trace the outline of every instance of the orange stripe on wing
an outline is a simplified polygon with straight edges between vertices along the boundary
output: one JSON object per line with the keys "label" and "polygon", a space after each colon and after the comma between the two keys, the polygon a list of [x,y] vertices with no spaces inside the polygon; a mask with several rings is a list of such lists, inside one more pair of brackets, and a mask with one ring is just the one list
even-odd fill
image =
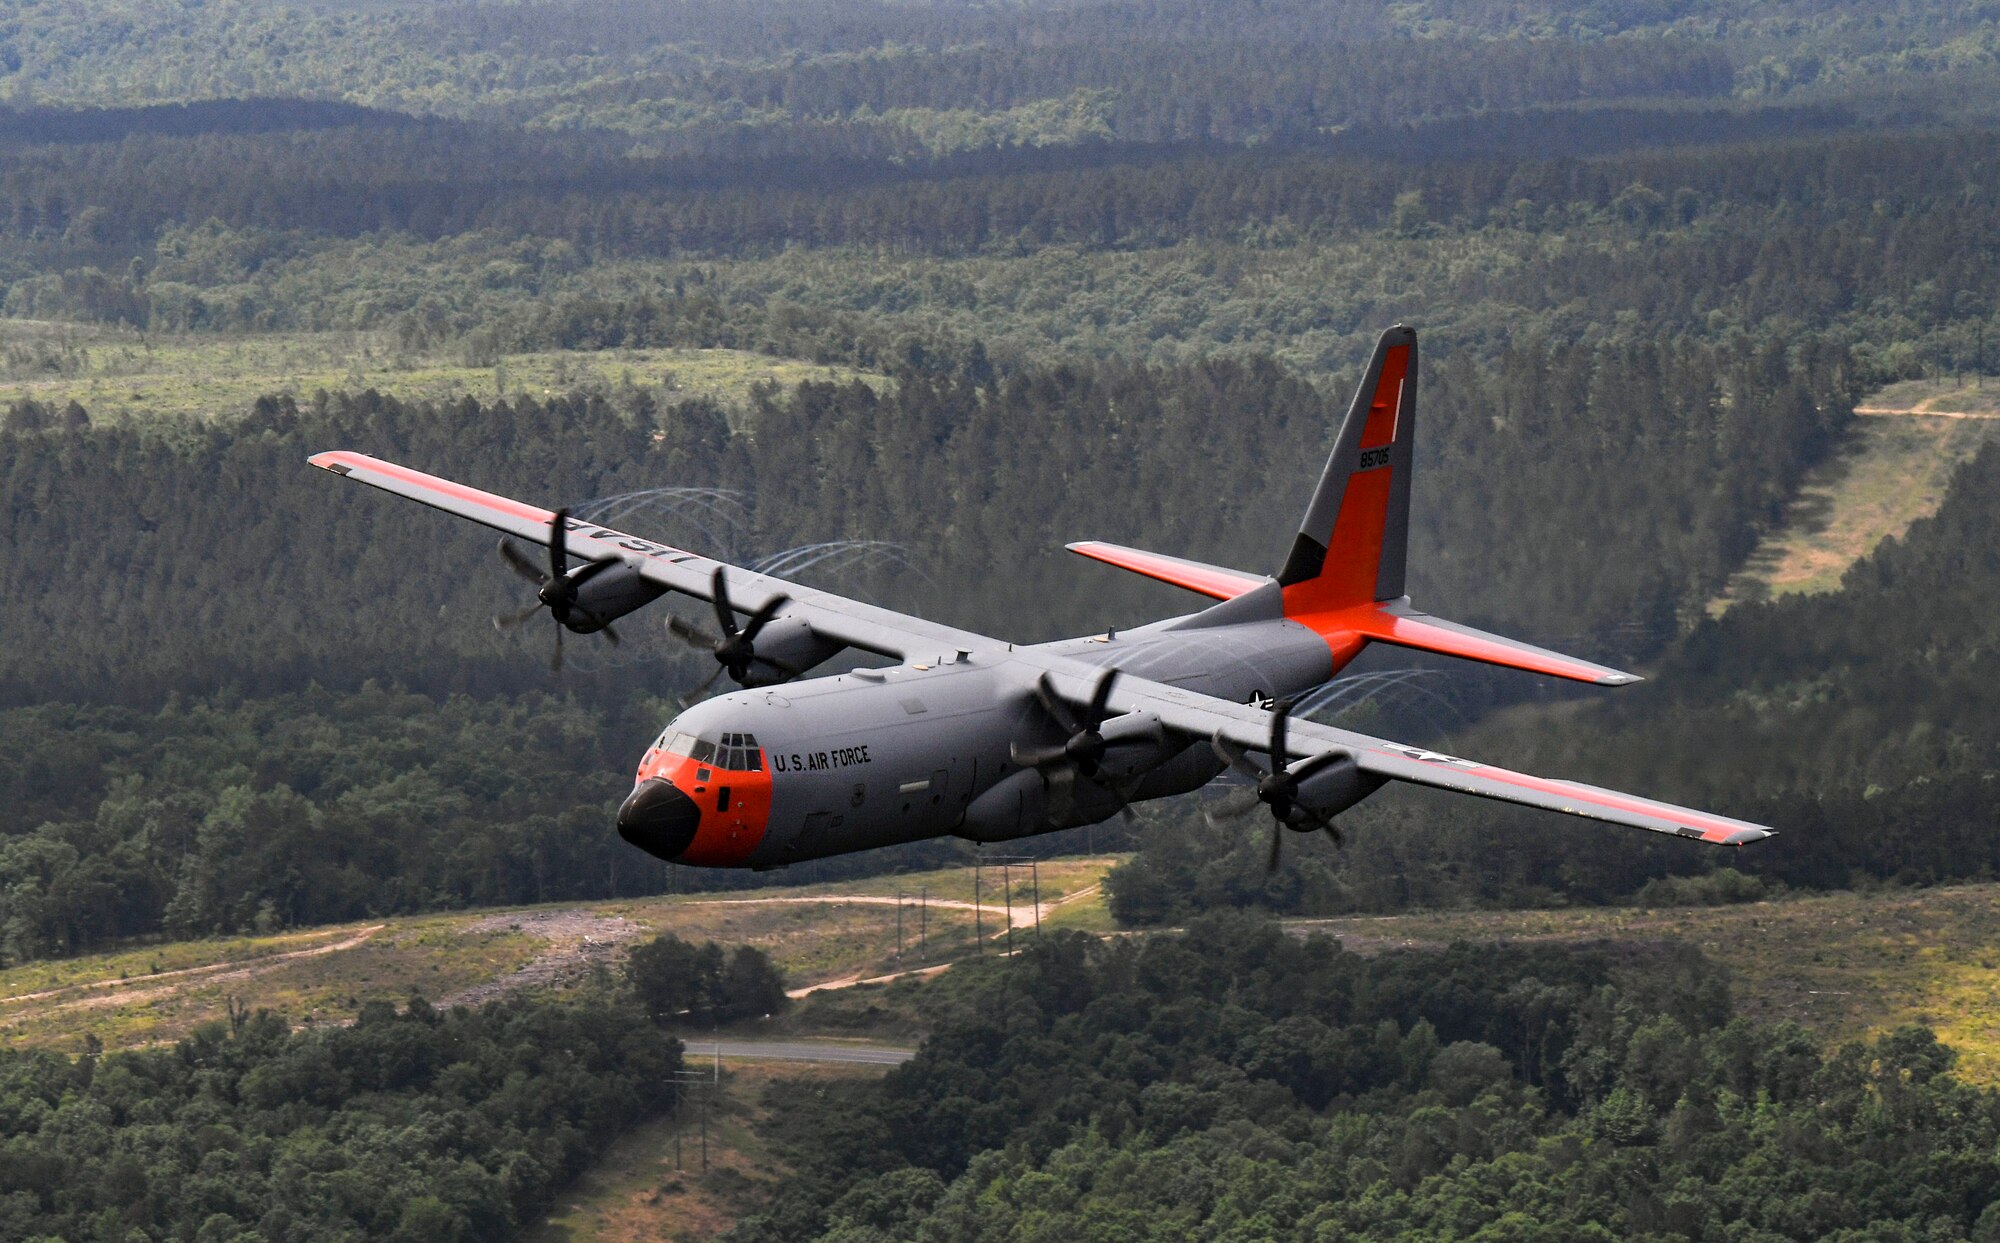
{"label": "orange stripe on wing", "polygon": [[1465,768],[1468,773],[1505,784],[1556,796],[1582,804],[1643,815],[1699,830],[1703,841],[1713,844],[1738,844],[1768,836],[1770,832],[1755,826],[1604,789],[1556,779],[1544,778],[1473,763]]}
{"label": "orange stripe on wing", "polygon": [[1220,600],[1234,599],[1264,584],[1267,580],[1258,576],[1135,549],[1092,541],[1069,544],[1069,549],[1079,554]]}
{"label": "orange stripe on wing", "polygon": [[1639,679],[1597,665],[1435,624],[1420,617],[1400,616],[1373,604],[1339,608],[1314,609],[1308,597],[1296,611],[1292,608],[1293,595],[1287,590],[1287,617],[1319,633],[1338,653],[1372,640],[1536,673],[1595,684],[1622,685]]}
{"label": "orange stripe on wing", "polygon": [[333,451],[315,455],[308,459],[311,465],[330,470],[345,467],[340,473],[355,470],[365,470],[421,490],[432,492],[472,505],[488,508],[506,516],[545,525],[554,517],[551,511],[365,455],[349,451]]}

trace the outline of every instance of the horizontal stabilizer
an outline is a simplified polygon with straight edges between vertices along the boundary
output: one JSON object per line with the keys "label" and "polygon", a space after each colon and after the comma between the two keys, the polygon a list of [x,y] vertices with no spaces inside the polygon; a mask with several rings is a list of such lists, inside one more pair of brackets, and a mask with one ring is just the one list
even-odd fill
{"label": "horizontal stabilizer", "polygon": [[1522,641],[1417,612],[1402,601],[1328,615],[1323,622],[1349,627],[1368,640],[1476,660],[1483,663],[1604,685],[1631,685],[1645,677]]}
{"label": "horizontal stabilizer", "polygon": [[1358,640],[1384,643],[1603,686],[1625,686],[1644,680],[1636,675],[1424,614],[1410,607],[1405,600],[1293,617],[1323,635],[1336,646]]}
{"label": "horizontal stabilizer", "polygon": [[1260,575],[1119,545],[1095,541],[1082,541],[1066,545],[1070,551],[1220,600],[1236,598],[1272,581]]}

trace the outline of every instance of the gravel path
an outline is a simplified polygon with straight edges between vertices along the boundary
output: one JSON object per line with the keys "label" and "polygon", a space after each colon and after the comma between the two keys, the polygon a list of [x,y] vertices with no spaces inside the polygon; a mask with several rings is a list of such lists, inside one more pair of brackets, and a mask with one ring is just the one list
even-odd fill
{"label": "gravel path", "polygon": [[520,970],[463,990],[444,999],[442,1006],[476,1006],[526,987],[560,986],[582,979],[595,965],[611,966],[620,947],[647,934],[643,926],[619,916],[600,916],[578,908],[553,911],[493,915],[468,925],[460,931],[465,934],[496,931],[519,931],[546,941],[548,947]]}
{"label": "gravel path", "polygon": [[756,1041],[723,1039],[706,1041],[690,1040],[685,1042],[685,1054],[690,1061],[719,1055],[724,1058],[742,1058],[804,1062],[823,1062],[877,1065],[897,1065],[912,1059],[916,1050],[908,1048],[825,1041],[798,1040],[792,1041]]}

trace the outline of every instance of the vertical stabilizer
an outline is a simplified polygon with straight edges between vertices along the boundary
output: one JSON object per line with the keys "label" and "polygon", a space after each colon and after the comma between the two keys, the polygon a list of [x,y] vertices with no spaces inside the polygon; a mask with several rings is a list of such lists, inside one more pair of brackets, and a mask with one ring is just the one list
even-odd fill
{"label": "vertical stabilizer", "polygon": [[1380,337],[1278,580],[1283,585],[1286,614],[1315,613],[1399,599],[1406,593],[1404,586],[1418,369],[1416,330],[1397,324]]}

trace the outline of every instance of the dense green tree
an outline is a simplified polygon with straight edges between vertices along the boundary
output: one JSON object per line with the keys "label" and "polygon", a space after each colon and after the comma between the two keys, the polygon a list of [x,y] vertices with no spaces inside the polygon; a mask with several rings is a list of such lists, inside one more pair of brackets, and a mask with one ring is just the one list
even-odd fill
{"label": "dense green tree", "polygon": [[371,1002],[353,1024],[292,1032],[281,1018],[261,1011],[233,1023],[205,1026],[172,1048],[73,1059],[50,1053],[10,1050],[0,1054],[0,1230],[7,1238],[254,1239],[283,1243],[328,1239],[494,1239],[535,1220],[553,1196],[619,1133],[666,1108],[681,1049],[628,1003],[595,995],[555,1000],[515,1000],[441,1014],[417,998],[404,1009]]}
{"label": "dense green tree", "polygon": [[782,974],[764,952],[753,946],[738,946],[727,950],[711,941],[696,946],[670,933],[634,947],[626,960],[625,975],[645,1011],[660,1025],[710,1025],[764,1017],[778,1013],[788,1005]]}
{"label": "dense green tree", "polygon": [[1719,971],[1695,955],[1636,961],[1629,954],[1497,945],[1363,958],[1254,920],[1203,918],[1182,934],[1092,944],[1075,937],[1038,943],[1009,965],[965,972],[933,1008],[938,1026],[915,1060],[877,1084],[812,1096],[784,1091],[787,1119],[776,1135],[797,1172],[732,1238],[1030,1240],[1051,1232],[1126,1238],[1531,1238],[1686,1238],[1963,1237],[1980,1224],[1997,1186],[1991,1143],[2000,1130],[2000,1095],[1953,1081],[1950,1051],[1917,1027],[1823,1056],[1805,1031],[1733,1020]]}

